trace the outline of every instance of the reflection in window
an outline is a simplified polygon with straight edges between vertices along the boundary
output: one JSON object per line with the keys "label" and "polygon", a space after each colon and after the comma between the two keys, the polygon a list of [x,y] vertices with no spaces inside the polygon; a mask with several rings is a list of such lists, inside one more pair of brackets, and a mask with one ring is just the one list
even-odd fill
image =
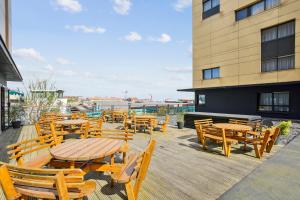
{"label": "reflection in window", "polygon": [[212,69],[207,69],[203,70],[203,79],[206,80],[218,78],[220,77],[220,68],[210,68]]}
{"label": "reflection in window", "polygon": [[246,18],[251,16],[262,12],[265,10],[267,10],[275,7],[279,5],[280,4],[280,0],[264,0],[262,1],[257,2],[259,3],[254,4],[240,10],[236,11],[236,21],[238,21]]}
{"label": "reflection in window", "polygon": [[264,11],[264,2],[259,2],[261,3],[258,3],[252,6],[250,10],[251,10],[251,15],[254,15]]}
{"label": "reflection in window", "polygon": [[206,96],[202,94],[201,93],[198,97],[198,104],[201,105],[205,105],[206,103]]}
{"label": "reflection in window", "polygon": [[261,93],[259,96],[259,108],[258,106],[259,111],[267,111],[272,112],[270,111],[279,112],[288,112],[290,111],[289,104],[289,92],[276,92],[272,93]]}

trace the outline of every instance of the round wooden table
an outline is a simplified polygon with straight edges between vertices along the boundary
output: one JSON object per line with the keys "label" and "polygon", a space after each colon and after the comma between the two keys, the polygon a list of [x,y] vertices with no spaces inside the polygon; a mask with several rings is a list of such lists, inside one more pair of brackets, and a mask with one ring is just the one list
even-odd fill
{"label": "round wooden table", "polygon": [[80,125],[84,124],[88,122],[88,120],[84,120],[79,119],[75,120],[69,120],[57,121],[56,124],[59,125],[67,126],[74,125]]}
{"label": "round wooden table", "polygon": [[71,168],[75,167],[74,166],[74,162],[77,161],[88,161],[107,157],[112,155],[119,151],[122,146],[124,143],[124,141],[104,138],[91,138],[89,139],[77,139],[68,141],[50,149],[50,154],[56,159],[60,160],[71,161]]}
{"label": "round wooden table", "polygon": [[231,130],[239,132],[247,132],[252,130],[252,127],[250,126],[237,124],[223,123],[217,123],[212,125],[215,126],[217,128],[219,128],[227,130]]}

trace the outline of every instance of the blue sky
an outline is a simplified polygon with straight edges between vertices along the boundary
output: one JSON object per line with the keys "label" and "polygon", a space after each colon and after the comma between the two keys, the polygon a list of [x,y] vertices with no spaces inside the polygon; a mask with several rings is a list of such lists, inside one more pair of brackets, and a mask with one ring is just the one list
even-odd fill
{"label": "blue sky", "polygon": [[[141,98],[147,98],[151,95],[156,99],[174,99],[184,97],[191,97],[191,94],[175,92],[179,88],[190,88],[192,84],[192,59],[191,55],[192,35],[191,0],[41,0],[12,0],[12,20],[13,56],[23,76],[25,85],[31,80],[38,79],[49,79],[55,82],[57,88],[65,90],[67,95],[94,96],[124,96],[124,91],[128,91],[128,96],[135,96]],[[22,84],[13,83],[8,86],[23,88]]]}

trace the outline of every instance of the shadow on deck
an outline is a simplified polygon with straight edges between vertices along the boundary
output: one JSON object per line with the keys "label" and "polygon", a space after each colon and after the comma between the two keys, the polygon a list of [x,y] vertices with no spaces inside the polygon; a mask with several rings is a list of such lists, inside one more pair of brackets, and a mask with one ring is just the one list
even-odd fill
{"label": "shadow on deck", "polygon": [[[203,151],[200,145],[197,144],[197,137],[194,129],[186,129],[180,130],[170,127],[167,133],[154,132],[152,138],[157,140],[157,144],[146,179],[143,183],[142,188],[139,194],[139,199],[157,199],[188,200],[193,199],[197,200],[202,199],[216,199],[260,165],[263,161],[254,157],[254,151],[250,148],[245,152],[240,149],[240,145],[233,147],[231,157],[227,158],[222,155],[222,147],[210,145],[209,151]],[[97,186],[96,191],[87,199],[126,199],[126,196],[123,185],[116,184],[112,189],[110,186],[110,178],[109,174],[91,172],[86,175],[86,179],[93,179],[97,181]],[[33,126],[26,126],[20,131],[13,131],[10,133],[5,133],[0,136],[1,145],[1,149],[0,153],[2,162],[7,160],[5,146],[14,142],[37,137]],[[138,133],[134,136],[134,140],[130,142],[131,150],[136,151],[142,151],[150,138],[149,134],[142,133]],[[34,153],[25,158],[25,160],[34,158],[39,153]],[[105,124],[106,128],[116,127],[118,125]],[[279,148],[277,145],[272,152],[276,152]],[[0,194],[0,200],[5,198]],[[263,159],[269,159],[270,155]]]}

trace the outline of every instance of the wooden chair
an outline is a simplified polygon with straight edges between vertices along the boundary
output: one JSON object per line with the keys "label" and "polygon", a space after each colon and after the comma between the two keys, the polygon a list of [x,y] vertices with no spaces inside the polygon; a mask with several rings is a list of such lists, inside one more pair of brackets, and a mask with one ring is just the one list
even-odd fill
{"label": "wooden chair", "polygon": [[123,131],[121,130],[113,130],[105,129],[107,130],[103,130],[100,132],[89,132],[89,136],[88,134],[87,138],[106,138],[110,139],[123,140],[126,142],[122,147],[119,152],[123,154],[122,156],[123,158],[123,163],[127,162],[126,161],[126,155],[129,150],[129,146],[128,141],[133,140],[133,135],[128,128]]}
{"label": "wooden chair", "polygon": [[168,115],[166,115],[165,120],[164,122],[159,124],[160,126],[161,124],[161,132],[165,133],[167,130],[167,126],[169,122],[170,118],[170,116]]}
{"label": "wooden chair", "polygon": [[209,125],[202,125],[198,123],[198,124],[194,125],[196,126],[197,135],[199,136],[200,144],[202,144],[204,150],[208,149],[207,148],[206,144],[206,140],[209,139],[216,142],[217,144],[222,143],[225,156],[229,157],[231,152],[231,145],[238,142],[237,140],[226,137],[226,133],[224,129],[220,129]]}
{"label": "wooden chair", "polygon": [[[138,198],[138,194],[141,187],[142,183],[146,176],[150,163],[151,159],[155,146],[156,142],[155,140],[151,140],[143,153],[139,155],[135,154],[128,156],[128,160],[127,164],[123,167],[119,173],[114,173],[112,176],[113,181],[117,183],[125,184],[126,191],[128,198],[128,200],[137,200]],[[135,180],[134,185],[133,184],[133,180],[134,182]]]}
{"label": "wooden chair", "polygon": [[136,133],[137,130],[143,129],[144,131],[148,130],[150,135],[151,134],[152,134],[154,126],[153,128],[153,121],[150,119],[135,118],[134,121],[134,132]]}
{"label": "wooden chair", "polygon": [[206,118],[208,119],[194,120],[194,122],[195,126],[196,124],[207,125],[211,126],[213,123],[213,122],[212,118]]}
{"label": "wooden chair", "polygon": [[[263,134],[263,135],[256,138],[250,139],[252,140],[247,140],[247,143],[253,144],[255,152],[257,158],[261,159],[265,151],[268,153],[270,153],[273,146],[280,132],[280,128],[276,127],[275,127],[271,129],[267,129]],[[260,146],[260,148],[257,147]]]}
{"label": "wooden chair", "polygon": [[51,161],[52,157],[48,151],[39,155],[32,160],[25,162],[24,160],[24,156],[31,153],[44,149],[50,148],[58,144],[62,141],[61,139],[54,135],[48,135],[42,136],[37,138],[20,142],[7,146],[8,151],[8,155],[10,155],[10,159],[15,159],[17,163],[18,166],[30,167],[34,167],[37,168],[42,167],[46,165]]}
{"label": "wooden chair", "polygon": [[64,169],[60,170],[50,169],[34,169],[19,167],[0,162],[0,175],[1,177],[0,182],[7,200],[27,199],[30,197],[40,199],[58,199],[62,200],[77,199],[83,199],[83,197],[88,195],[94,192],[96,185],[95,181],[90,180],[84,182],[83,171],[79,169]]}
{"label": "wooden chair", "polygon": [[213,122],[214,121],[210,118],[206,119],[198,120],[194,120],[194,123],[198,139],[198,143],[201,144],[202,144],[203,138],[202,139],[201,128],[200,130],[201,126],[200,125],[212,126]]}

